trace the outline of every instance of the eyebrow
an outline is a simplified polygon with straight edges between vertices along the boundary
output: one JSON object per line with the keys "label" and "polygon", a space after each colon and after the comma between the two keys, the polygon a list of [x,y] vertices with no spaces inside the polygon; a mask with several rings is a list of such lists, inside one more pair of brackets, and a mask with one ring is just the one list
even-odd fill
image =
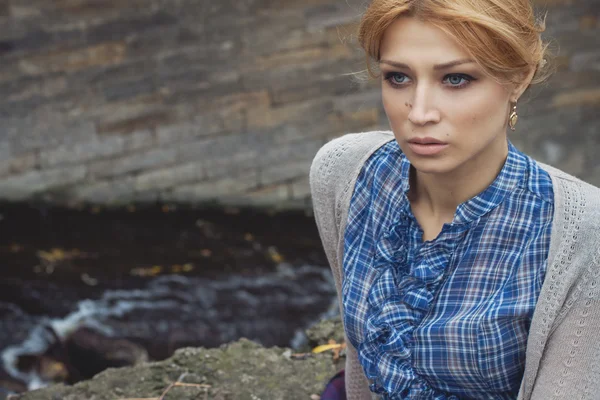
{"label": "eyebrow", "polygon": [[[458,65],[476,62],[471,59],[463,59],[461,60],[457,60],[445,63],[433,65],[433,70],[441,70],[450,68]],[[411,68],[406,64],[388,60],[380,60],[379,63],[387,64],[396,67],[410,70]]]}

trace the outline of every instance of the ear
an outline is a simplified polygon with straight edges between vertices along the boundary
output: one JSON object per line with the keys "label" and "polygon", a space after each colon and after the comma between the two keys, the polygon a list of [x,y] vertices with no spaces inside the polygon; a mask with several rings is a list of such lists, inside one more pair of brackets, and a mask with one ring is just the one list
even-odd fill
{"label": "ear", "polygon": [[524,79],[520,80],[521,83],[514,86],[513,90],[512,90],[510,99],[513,102],[517,101],[529,86],[531,82],[536,71],[536,68],[532,68],[524,75]]}

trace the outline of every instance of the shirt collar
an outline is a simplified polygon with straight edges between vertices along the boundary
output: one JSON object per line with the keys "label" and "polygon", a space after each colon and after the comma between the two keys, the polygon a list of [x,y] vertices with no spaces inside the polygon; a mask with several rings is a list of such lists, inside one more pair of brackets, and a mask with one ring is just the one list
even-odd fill
{"label": "shirt collar", "polygon": [[[502,169],[491,184],[487,188],[477,195],[459,205],[456,210],[452,224],[465,224],[477,220],[498,206],[511,191],[526,177],[527,165],[528,165],[526,157],[516,149],[512,143],[508,140],[508,154]],[[408,210],[410,208],[407,194],[410,187],[409,182],[411,165],[405,155],[401,153],[401,165],[400,170],[403,183],[404,197],[404,204]]]}

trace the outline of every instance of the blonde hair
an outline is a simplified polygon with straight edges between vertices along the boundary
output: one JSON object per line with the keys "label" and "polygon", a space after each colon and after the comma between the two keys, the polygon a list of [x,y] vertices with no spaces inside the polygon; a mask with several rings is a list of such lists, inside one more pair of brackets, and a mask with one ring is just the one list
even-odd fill
{"label": "blonde hair", "polygon": [[385,30],[398,18],[404,16],[414,17],[432,24],[441,29],[456,40],[473,56],[475,60],[487,73],[501,82],[520,84],[533,67],[535,71],[531,84],[539,83],[547,79],[551,73],[549,58],[548,44],[543,42],[540,35],[545,29],[545,18],[537,20],[529,0],[372,0],[363,16],[359,26],[358,37],[359,43],[366,53],[368,70],[371,76],[376,76],[371,67],[371,61],[378,62],[380,58],[380,46]]}

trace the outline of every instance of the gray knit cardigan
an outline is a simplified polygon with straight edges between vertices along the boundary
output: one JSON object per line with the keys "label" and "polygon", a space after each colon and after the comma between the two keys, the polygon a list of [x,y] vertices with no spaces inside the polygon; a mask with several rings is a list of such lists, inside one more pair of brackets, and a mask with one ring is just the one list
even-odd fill
{"label": "gray knit cardigan", "polygon": [[[539,163],[552,177],[555,200],[555,213],[553,222],[547,272],[533,317],[528,338],[524,376],[518,396],[518,400],[581,399],[600,399],[600,190],[555,168]],[[315,157],[310,170],[310,181],[315,218],[323,245],[332,270],[341,307],[340,295],[343,276],[342,265],[345,227],[351,198],[357,177],[366,160],[380,147],[394,138],[391,132],[367,132],[345,135],[324,145]],[[346,389],[349,400],[372,398],[366,378],[358,361],[356,351],[347,340]]]}

